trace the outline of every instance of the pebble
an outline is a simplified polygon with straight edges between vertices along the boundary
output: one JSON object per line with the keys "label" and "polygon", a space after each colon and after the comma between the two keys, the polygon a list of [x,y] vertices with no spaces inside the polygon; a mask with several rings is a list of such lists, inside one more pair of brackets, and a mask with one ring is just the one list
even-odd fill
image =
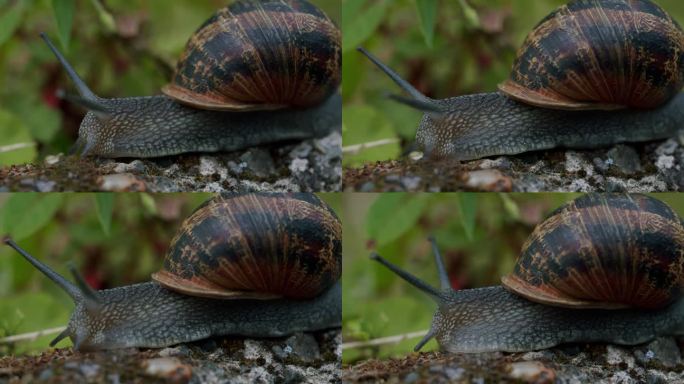
{"label": "pebble", "polygon": [[247,168],[257,177],[266,177],[274,173],[275,173],[275,167],[272,156],[265,150],[260,148],[252,148],[240,156],[240,160],[247,164]]}
{"label": "pebble", "polygon": [[244,350],[243,355],[245,359],[250,360],[254,360],[263,359],[266,364],[270,364],[273,360],[273,356],[272,352],[266,349],[260,342],[253,340],[248,339],[244,341]]}
{"label": "pebble", "polygon": [[642,171],[641,161],[639,155],[635,149],[630,146],[621,144],[616,146],[607,152],[608,157],[613,160],[615,166],[624,174],[630,175]]}
{"label": "pebble", "polygon": [[512,180],[497,170],[489,169],[479,170],[470,172],[464,175],[466,186],[471,189],[492,192],[510,192],[513,188]]}
{"label": "pebble", "polygon": [[305,172],[308,168],[309,160],[307,159],[296,158],[291,162],[289,166],[289,170],[293,173],[300,173]]}
{"label": "pebble", "polygon": [[321,359],[320,349],[316,340],[310,333],[296,333],[285,340],[285,345],[284,350],[290,347],[293,355],[297,356],[297,358],[303,362],[308,363]]}
{"label": "pebble", "polygon": [[645,354],[648,358],[648,352],[651,352],[654,359],[658,360],[662,364],[667,367],[673,367],[682,363],[682,359],[680,350],[675,340],[670,337],[659,337],[652,341],[646,346],[647,350]]}
{"label": "pebble", "polygon": [[140,160],[134,160],[130,163],[118,163],[113,167],[113,172],[118,173],[124,173],[128,172],[130,173],[141,174],[146,171],[146,167],[144,163]]}
{"label": "pebble", "polygon": [[668,155],[661,155],[663,156],[659,156],[655,164],[658,169],[662,171],[663,170],[665,170],[673,168],[675,159],[674,156]]}
{"label": "pebble", "polygon": [[668,139],[663,143],[656,148],[655,153],[658,155],[673,155],[678,147],[679,145],[676,140],[672,139]]}
{"label": "pebble", "polygon": [[524,362],[520,362],[510,363],[508,366],[508,371],[511,378],[537,383],[554,383],[556,378],[555,372],[540,362],[536,361],[526,361]]}
{"label": "pebble", "polygon": [[635,364],[635,358],[629,353],[620,347],[608,344],[606,347],[606,363],[610,365],[619,365],[623,363],[630,369],[634,368]]}
{"label": "pebble", "polygon": [[578,172],[583,169],[584,164],[584,160],[581,154],[577,152],[568,150],[565,154],[565,168],[566,172],[570,173],[574,173]]}
{"label": "pebble", "polygon": [[143,361],[142,366],[147,375],[177,382],[189,380],[192,375],[192,370],[191,366],[182,363],[179,359],[171,357],[161,357],[159,358],[154,358]]}
{"label": "pebble", "polygon": [[106,175],[99,178],[99,185],[102,190],[107,191],[119,192],[128,191],[145,191],[146,187],[144,182],[133,175],[129,173],[125,173],[121,174],[116,174]]}

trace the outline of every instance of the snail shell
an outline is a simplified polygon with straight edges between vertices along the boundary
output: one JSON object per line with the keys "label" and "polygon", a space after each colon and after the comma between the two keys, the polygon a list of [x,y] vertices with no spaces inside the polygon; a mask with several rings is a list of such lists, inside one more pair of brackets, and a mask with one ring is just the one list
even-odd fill
{"label": "snail shell", "polygon": [[530,300],[555,306],[608,309],[629,307],[648,308],[657,308],[665,306],[681,296],[684,279],[684,228],[678,216],[670,207],[658,200],[644,195],[586,195],[559,208],[547,219],[537,226],[524,245],[512,274],[502,277],[502,284],[510,290]]}
{"label": "snail shell", "polygon": [[204,109],[219,110],[259,110],[314,106],[328,98],[339,86],[341,79],[341,32],[323,12],[305,0],[270,0],[262,1],[244,0],[221,9],[201,26],[189,40],[184,52],[178,62],[172,83],[161,89],[166,95],[184,104]]}
{"label": "snail shell", "polygon": [[542,107],[558,109],[591,109],[652,108],[663,104],[679,93],[684,85],[684,34],[680,26],[664,10],[649,0],[576,0],[559,8],[544,19],[535,27],[519,50],[509,79],[499,86],[500,91],[518,101]]}
{"label": "snail shell", "polygon": [[190,295],[217,298],[250,299],[270,299],[282,297],[297,299],[312,298],[329,288],[339,279],[341,272],[341,224],[334,212],[313,194],[297,194],[269,194],[223,195],[207,201],[185,220],[172,242],[164,262],[162,270],[152,275],[153,280],[170,289]]}

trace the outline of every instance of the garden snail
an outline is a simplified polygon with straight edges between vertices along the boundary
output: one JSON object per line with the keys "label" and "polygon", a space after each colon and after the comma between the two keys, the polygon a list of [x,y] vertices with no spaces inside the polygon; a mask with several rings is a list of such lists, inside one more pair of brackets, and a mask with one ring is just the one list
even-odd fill
{"label": "garden snail", "polygon": [[518,51],[509,80],[499,85],[499,92],[469,95],[438,100],[426,97],[377,59],[361,48],[362,52],[401,87],[411,97],[391,96],[396,100],[425,112],[416,135],[416,142],[428,156],[468,160],[497,155],[509,155],[558,147],[586,149],[608,146],[618,143],[655,140],[676,136],[677,131],[684,128],[684,97],[680,92],[684,83],[684,34],[675,20],[650,0],[574,0],[551,13],[534,28]]}
{"label": "garden snail", "polygon": [[81,123],[78,139],[72,151],[104,157],[157,157],[189,152],[231,151],[278,141],[322,137],[341,126],[341,98],[337,91],[341,78],[341,32],[325,14],[306,0],[240,0],[218,11],[198,29],[190,39],[178,63],[171,83],[162,89],[164,95],[145,97],[106,99],[96,96],[79,77],[73,68],[44,34],[42,36],[69,75],[81,95],[66,98],[90,110]]}
{"label": "garden snail", "polygon": [[341,289],[338,281],[341,273],[341,225],[333,210],[312,194],[289,194],[223,195],[207,201],[185,220],[173,240],[161,271],[152,275],[154,281],[94,292],[72,268],[76,286],[25,252],[9,239],[4,240],[71,296],[76,305],[66,330],[51,342],[51,347],[68,335],[77,350],[90,350],[132,347],[160,347],[222,335],[240,335],[250,337],[276,337],[303,331],[315,331],[341,326]]}
{"label": "garden snail", "polygon": [[582,342],[605,342],[628,345],[643,343],[660,336],[684,335],[684,300],[681,293],[684,280],[684,228],[680,219],[672,209],[658,200],[644,195],[585,195],[559,208],[537,227],[525,243],[512,274],[502,278],[503,286],[453,291],[433,239],[433,244],[442,290],[433,287],[376,255],[372,256],[404,279],[428,294],[439,304],[430,331],[417,346],[416,351],[434,336],[442,349],[452,352],[525,351],[549,348],[563,343]]}

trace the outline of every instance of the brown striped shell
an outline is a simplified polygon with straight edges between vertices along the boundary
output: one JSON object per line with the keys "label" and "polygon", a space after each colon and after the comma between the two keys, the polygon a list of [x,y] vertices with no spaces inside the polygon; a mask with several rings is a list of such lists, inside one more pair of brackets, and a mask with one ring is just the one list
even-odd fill
{"label": "brown striped shell", "polygon": [[269,299],[283,297],[298,299],[315,297],[335,283],[341,275],[341,223],[330,207],[313,194],[297,193],[293,194],[238,194],[217,196],[201,205],[182,225],[172,242],[161,270],[152,275],[153,280],[168,288],[188,295],[230,299]]}
{"label": "brown striped shell", "polygon": [[684,33],[675,20],[651,0],[576,0],[559,8],[542,20],[528,36],[518,52],[509,80],[499,85],[499,90],[513,99],[536,106],[557,109],[590,109],[653,108],[663,104],[679,93],[684,85]]}
{"label": "brown striped shell", "polygon": [[341,32],[325,13],[305,0],[241,0],[221,9],[202,25],[189,40],[177,66],[172,82],[162,89],[164,94],[184,104],[203,109],[220,110],[262,110],[313,106],[327,99],[339,86],[341,79]]}
{"label": "brown striped shell", "polygon": [[503,285],[510,290],[530,300],[554,306],[610,309],[630,307],[645,308],[657,308],[665,306],[680,296],[684,285],[684,228],[677,214],[668,206],[659,200],[643,195],[596,195],[583,196],[563,206],[537,226],[524,245],[512,274],[502,278]]}

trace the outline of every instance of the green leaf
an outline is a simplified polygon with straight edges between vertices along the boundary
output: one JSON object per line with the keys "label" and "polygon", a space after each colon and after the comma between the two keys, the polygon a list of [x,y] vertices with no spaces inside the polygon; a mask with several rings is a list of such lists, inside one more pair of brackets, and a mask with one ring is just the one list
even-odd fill
{"label": "green leaf", "polygon": [[70,40],[70,35],[72,27],[75,9],[75,4],[74,0],[52,0],[52,4],[57,25],[60,40],[65,51],[68,51]]}
{"label": "green leaf", "polygon": [[3,217],[2,221],[4,226],[3,232],[11,235],[15,241],[19,241],[30,236],[42,228],[51,221],[57,211],[60,207],[63,200],[63,194],[57,194],[19,193],[21,194],[12,194],[3,207],[2,213]]}
{"label": "green leaf", "polygon": [[24,11],[30,2],[26,1],[18,1],[10,3],[8,11],[4,5],[0,11],[0,46],[2,46],[12,35],[21,22]]}
{"label": "green leaf", "polygon": [[111,224],[113,212],[114,198],[114,193],[96,193],[95,196],[96,208],[96,212],[102,229],[105,235],[109,236],[111,228]]}
{"label": "green leaf", "polygon": [[158,210],[157,209],[156,203],[154,199],[152,196],[146,193],[142,193],[138,194],[140,195],[141,202],[146,211],[151,214],[157,214]]}
{"label": "green leaf", "polygon": [[500,196],[505,210],[509,216],[515,220],[520,220],[520,211],[518,206],[516,202],[511,199],[507,194],[501,192]]}
{"label": "green leaf", "polygon": [[465,20],[466,20],[469,27],[474,29],[479,28],[480,24],[479,17],[476,10],[469,5],[466,0],[459,0],[459,4],[460,4],[463,11]]}
{"label": "green leaf", "polygon": [[15,115],[6,110],[0,109],[0,165],[7,165],[24,163],[29,162],[35,159],[37,153],[34,141],[29,130],[22,120]]}
{"label": "green leaf", "polygon": [[369,1],[355,0],[348,0],[343,3],[342,31],[344,38],[342,44],[343,55],[360,45],[374,33],[381,21],[385,13],[387,3],[385,0],[373,1],[371,5],[362,9],[362,4]]}
{"label": "green leaf", "polygon": [[426,43],[428,47],[432,48],[434,39],[434,33],[437,9],[438,0],[416,0],[416,3],[421,23],[421,30],[425,39]]}
{"label": "green leaf", "polygon": [[366,148],[362,148],[358,147],[359,151],[345,153],[343,161],[345,165],[362,164],[366,162],[390,159],[395,158],[399,155],[400,149],[396,134],[390,122],[374,108],[370,106],[360,106],[352,105],[345,107],[343,119],[343,141],[348,148],[351,145],[358,145],[370,143],[376,143],[381,140],[390,140],[383,145]]}
{"label": "green leaf", "polygon": [[390,193],[386,194],[381,194],[369,209],[366,219],[366,229],[369,236],[376,240],[378,247],[391,243],[413,227],[421,216],[430,196],[429,194],[415,194]]}
{"label": "green leaf", "polygon": [[475,226],[475,222],[477,207],[477,194],[473,193],[457,193],[457,206],[461,220],[461,223],[468,239],[472,241]]}

